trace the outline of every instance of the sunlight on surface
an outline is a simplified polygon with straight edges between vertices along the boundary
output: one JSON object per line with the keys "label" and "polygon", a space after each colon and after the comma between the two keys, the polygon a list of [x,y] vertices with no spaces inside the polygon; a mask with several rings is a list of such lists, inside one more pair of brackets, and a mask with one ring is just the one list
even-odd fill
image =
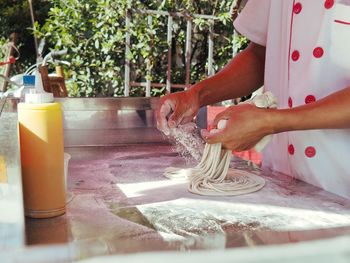
{"label": "sunlight on surface", "polygon": [[180,230],[189,234],[199,231],[202,233],[219,232],[224,232],[223,227],[233,225],[240,229],[246,229],[250,228],[259,229],[282,231],[321,229],[346,226],[350,226],[350,214],[343,211],[325,211],[302,208],[294,208],[264,204],[238,203],[232,203],[220,201],[202,200],[195,200],[187,198],[180,199],[164,202],[147,204],[137,206],[140,212],[159,230],[166,233],[178,233]]}
{"label": "sunlight on surface", "polygon": [[153,190],[161,188],[171,186],[180,185],[182,184],[186,186],[187,182],[181,181],[166,180],[162,180],[160,181],[154,181],[137,183],[121,184],[117,184],[117,185],[124,194],[129,198],[140,197],[144,195],[146,191]]}

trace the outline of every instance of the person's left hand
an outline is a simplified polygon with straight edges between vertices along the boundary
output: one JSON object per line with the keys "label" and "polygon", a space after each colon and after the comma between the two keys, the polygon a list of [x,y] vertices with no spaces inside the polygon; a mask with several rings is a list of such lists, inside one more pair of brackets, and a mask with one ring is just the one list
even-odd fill
{"label": "person's left hand", "polygon": [[273,128],[270,119],[271,110],[259,108],[250,104],[240,104],[242,105],[232,106],[217,115],[213,123],[215,127],[221,119],[226,119],[227,123],[225,128],[214,133],[211,133],[206,130],[202,130],[202,136],[207,143],[212,144],[222,142],[222,147],[229,150],[242,151],[247,150],[253,147],[265,136],[273,133]]}

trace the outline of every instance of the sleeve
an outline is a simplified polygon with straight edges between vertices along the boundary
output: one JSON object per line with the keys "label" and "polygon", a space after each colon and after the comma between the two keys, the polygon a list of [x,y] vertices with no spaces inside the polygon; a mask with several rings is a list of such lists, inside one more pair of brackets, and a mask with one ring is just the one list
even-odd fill
{"label": "sleeve", "polygon": [[269,18],[270,8],[270,0],[249,0],[245,6],[242,11],[234,22],[234,27],[238,32],[246,37],[251,41],[260,45],[266,46],[267,34]]}

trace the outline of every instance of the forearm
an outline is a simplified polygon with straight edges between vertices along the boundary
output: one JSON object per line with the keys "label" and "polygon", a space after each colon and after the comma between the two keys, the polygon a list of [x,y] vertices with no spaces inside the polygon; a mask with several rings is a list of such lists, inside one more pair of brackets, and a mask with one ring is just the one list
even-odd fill
{"label": "forearm", "polygon": [[332,94],[316,102],[291,109],[279,110],[272,111],[270,116],[271,130],[272,133],[278,133],[287,131],[321,129],[337,129],[350,128],[350,87],[349,87]]}
{"label": "forearm", "polygon": [[195,93],[198,98],[200,106],[208,105],[225,100],[236,98],[251,94],[254,91],[263,85],[264,75],[265,53],[265,48],[252,43],[246,49],[234,57],[223,69],[213,76],[193,86],[189,91]]}

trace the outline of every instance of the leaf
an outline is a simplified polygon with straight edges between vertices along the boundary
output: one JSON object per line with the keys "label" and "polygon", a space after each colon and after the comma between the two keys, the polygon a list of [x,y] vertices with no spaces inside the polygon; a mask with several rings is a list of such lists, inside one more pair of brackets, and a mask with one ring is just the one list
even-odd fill
{"label": "leaf", "polygon": [[100,44],[98,39],[96,39],[95,42],[95,48],[98,49],[99,49]]}
{"label": "leaf", "polygon": [[103,21],[100,22],[96,24],[96,28],[99,28],[103,26],[105,22]]}

